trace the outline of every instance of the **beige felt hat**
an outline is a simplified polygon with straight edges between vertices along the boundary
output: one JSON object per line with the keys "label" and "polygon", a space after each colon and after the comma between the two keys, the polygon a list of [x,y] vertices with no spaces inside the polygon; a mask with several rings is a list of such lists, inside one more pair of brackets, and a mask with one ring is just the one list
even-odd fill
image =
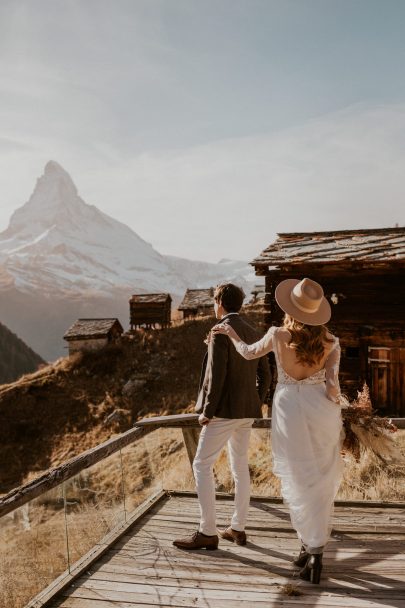
{"label": "beige felt hat", "polygon": [[329,303],[324,296],[323,290],[320,284],[308,278],[300,279],[288,279],[281,282],[276,288],[275,293],[275,297],[278,304],[283,311],[298,321],[308,325],[322,325],[328,322],[331,316],[331,308]]}

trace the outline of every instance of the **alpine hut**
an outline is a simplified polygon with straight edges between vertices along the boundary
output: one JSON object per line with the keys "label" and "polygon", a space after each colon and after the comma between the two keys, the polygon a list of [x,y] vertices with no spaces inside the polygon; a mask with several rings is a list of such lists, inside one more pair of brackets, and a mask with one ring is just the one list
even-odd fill
{"label": "alpine hut", "polygon": [[178,308],[178,310],[183,312],[183,319],[194,318],[197,316],[208,316],[214,314],[214,288],[210,287],[211,288],[199,289],[187,289],[182,301]]}
{"label": "alpine hut", "polygon": [[130,300],[130,323],[131,331],[141,327],[154,328],[158,325],[163,328],[170,326],[171,320],[171,307],[172,299],[169,293],[159,293],[155,294],[137,294],[132,296]]}
{"label": "alpine hut", "polygon": [[255,285],[251,291],[251,296],[250,304],[262,304],[264,303],[265,293],[265,288],[264,284],[260,284],[262,285]]}
{"label": "alpine hut", "polygon": [[117,318],[83,318],[77,320],[67,331],[64,335],[64,339],[68,342],[69,351],[69,355],[79,351],[92,351],[97,350],[105,346],[109,343],[116,341],[123,334],[123,327]]}
{"label": "alpine hut", "polygon": [[284,279],[308,277],[321,283],[332,308],[332,318],[328,326],[340,339],[342,350],[340,378],[343,392],[352,398],[365,381],[369,385],[373,406],[383,413],[399,417],[405,415],[405,227],[305,233],[283,233],[252,262],[257,275],[265,276],[265,324],[281,325],[283,313],[277,305],[274,297],[276,285]]}

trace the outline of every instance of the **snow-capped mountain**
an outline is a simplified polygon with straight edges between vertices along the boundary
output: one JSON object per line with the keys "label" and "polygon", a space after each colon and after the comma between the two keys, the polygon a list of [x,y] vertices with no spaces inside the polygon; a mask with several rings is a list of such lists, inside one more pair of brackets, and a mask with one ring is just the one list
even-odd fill
{"label": "snow-capped mountain", "polygon": [[115,220],[81,199],[69,174],[56,162],[50,160],[38,181],[30,199],[12,215],[8,228],[0,234],[0,320],[46,359],[51,360],[63,354],[63,334],[76,318],[83,317],[118,317],[125,328],[129,314],[128,300],[132,293],[170,291],[176,306],[187,288],[211,287],[222,281],[232,281],[242,286],[248,295],[252,285],[256,282],[253,270],[247,263],[223,260],[217,264],[197,262],[175,257],[162,255],[127,226]]}
{"label": "snow-capped mountain", "polygon": [[51,160],[38,180],[31,198],[12,215],[9,226],[0,236],[0,289],[12,285],[21,292],[39,291],[43,294],[85,295],[114,292],[118,288],[124,288],[134,292],[169,291],[180,296],[187,287],[206,287],[224,280],[237,281],[247,287],[255,281],[253,271],[246,262],[223,261],[217,264],[190,261],[170,256],[163,256],[127,226],[103,213],[94,206],[86,204],[80,197],[70,175],[57,163]]}

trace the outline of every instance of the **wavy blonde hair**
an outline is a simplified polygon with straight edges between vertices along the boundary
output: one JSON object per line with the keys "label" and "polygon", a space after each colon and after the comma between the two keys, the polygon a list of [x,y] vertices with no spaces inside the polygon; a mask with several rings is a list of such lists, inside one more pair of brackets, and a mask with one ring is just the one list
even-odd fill
{"label": "wavy blonde hair", "polygon": [[289,331],[291,335],[291,341],[289,346],[295,350],[297,360],[301,365],[313,366],[320,362],[324,356],[326,344],[333,342],[333,339],[328,338],[328,330],[325,325],[315,326],[307,325],[298,321],[289,315],[285,314],[283,323],[283,327]]}

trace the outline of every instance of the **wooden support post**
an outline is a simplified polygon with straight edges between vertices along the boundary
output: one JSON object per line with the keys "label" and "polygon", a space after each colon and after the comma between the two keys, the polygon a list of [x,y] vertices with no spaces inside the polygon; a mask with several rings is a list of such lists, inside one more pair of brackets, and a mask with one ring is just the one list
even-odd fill
{"label": "wooden support post", "polygon": [[190,463],[192,469],[193,462],[196,454],[201,428],[182,428],[183,437],[188,456]]}

